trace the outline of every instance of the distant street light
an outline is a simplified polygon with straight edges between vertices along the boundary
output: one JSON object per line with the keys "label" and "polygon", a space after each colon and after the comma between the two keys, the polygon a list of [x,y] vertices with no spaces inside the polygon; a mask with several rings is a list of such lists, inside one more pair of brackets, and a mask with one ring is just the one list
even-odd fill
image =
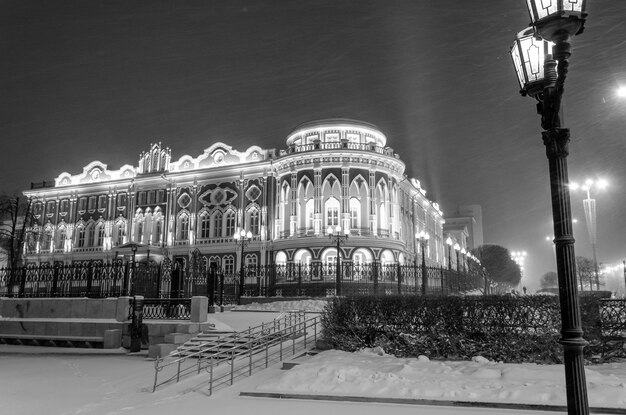
{"label": "distant street light", "polygon": [[[422,272],[422,281],[421,294],[426,296],[426,289],[428,280],[426,263],[425,258],[425,248],[426,244],[430,237],[428,233],[423,230],[415,234],[416,238],[420,240],[422,256],[421,270]],[[417,279],[416,282],[417,284]]]}
{"label": "distant street light", "polygon": [[340,247],[341,243],[347,240],[349,235],[349,229],[346,228],[343,234],[341,233],[342,231],[341,227],[338,225],[334,228],[331,226],[328,227],[327,232],[330,240],[336,243],[336,249],[337,253],[336,262],[336,295],[341,297],[341,268],[340,251]]}
{"label": "distant street light", "polygon": [[244,253],[245,248],[249,243],[252,239],[253,235],[250,231],[246,232],[243,228],[239,231],[236,231],[234,235],[235,242],[240,245],[241,249],[240,268],[239,289],[238,298],[238,304],[241,304],[241,297],[243,296],[245,287],[245,283],[244,266],[245,266]]}
{"label": "distant street light", "polygon": [[569,38],[583,32],[586,15],[586,0],[526,0],[531,19],[532,30],[521,31],[511,49],[511,54],[521,89],[520,94],[536,98],[538,102],[537,109],[541,117],[542,137],[549,163],[550,184],[556,252],[557,269],[562,326],[560,342],[563,346],[568,415],[580,414],[587,415],[589,411],[584,365],[583,349],[587,344],[583,337],[577,286],[575,256],[567,167],[568,144],[570,137],[569,129],[562,128],[560,116],[561,102],[571,54]]}
{"label": "distant street light", "polygon": [[626,86],[621,86],[617,89],[616,93],[619,98],[626,98]]}
{"label": "distant street light", "polygon": [[583,204],[589,238],[592,248],[592,252],[594,264],[594,271],[596,286],[596,290],[599,290],[599,269],[597,259],[597,245],[596,200],[591,198],[591,189],[595,187],[596,188],[602,190],[608,186],[608,182],[603,179],[593,180],[588,178],[582,186],[572,181],[569,186],[572,190],[580,189],[587,192],[587,198],[583,200]]}
{"label": "distant street light", "polygon": [[460,272],[459,255],[461,249],[459,244],[457,243],[455,243],[453,247],[456,252],[456,263],[457,273]]}

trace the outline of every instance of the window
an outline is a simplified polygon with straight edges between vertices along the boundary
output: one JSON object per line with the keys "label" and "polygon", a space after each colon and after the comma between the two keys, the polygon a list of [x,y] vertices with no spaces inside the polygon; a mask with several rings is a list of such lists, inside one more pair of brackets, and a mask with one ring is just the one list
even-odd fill
{"label": "window", "polygon": [[233,236],[235,231],[235,213],[231,210],[226,213],[225,223],[226,229],[226,236],[229,237]]}
{"label": "window", "polygon": [[56,206],[54,201],[49,201],[47,204],[47,212],[48,214],[52,214],[55,212],[55,208]]}
{"label": "window", "polygon": [[360,228],[360,203],[358,199],[354,198],[353,198],[351,199],[350,200],[350,226],[353,230],[354,229]]}
{"label": "window", "polygon": [[314,199],[309,199],[306,203],[306,228],[308,229],[312,229],[314,225]]}
{"label": "window", "polygon": [[256,254],[247,254],[245,260],[245,265],[249,268],[256,268],[258,263],[258,259]]}
{"label": "window", "polygon": [[158,218],[155,225],[155,232],[153,241],[156,245],[161,243],[161,237],[163,225],[163,220],[162,218]]}
{"label": "window", "polygon": [[85,240],[86,232],[85,227],[80,226],[82,227],[78,228],[77,241],[77,247],[81,248],[85,246]]}
{"label": "window", "polygon": [[338,207],[327,207],[327,226],[335,226],[339,225],[339,211]]}
{"label": "window", "polygon": [[209,215],[205,212],[203,212],[200,217],[200,230],[199,235],[200,233],[200,238],[209,238],[210,236],[210,220]]}
{"label": "window", "polygon": [[56,249],[63,249],[65,244],[66,236],[66,229],[64,228],[59,228],[57,232]]}
{"label": "window", "polygon": [[235,265],[234,261],[234,257],[229,255],[230,256],[225,256],[223,259],[223,270],[225,274],[234,274]]}
{"label": "window", "polygon": [[222,237],[222,224],[223,216],[221,212],[216,212],[213,218],[214,233],[213,231],[213,233],[214,237]]}
{"label": "window", "polygon": [[156,191],[152,190],[152,191],[147,192],[147,203],[150,204],[154,204],[156,199]]}
{"label": "window", "polygon": [[85,230],[86,246],[90,246],[88,247],[94,246],[94,237],[95,239],[94,225],[95,224],[91,223],[90,224],[86,226]]}
{"label": "window", "polygon": [[258,210],[254,209],[255,210],[250,211],[249,220],[249,229],[253,235],[257,235],[260,233],[259,230],[259,214]]}
{"label": "window", "polygon": [[79,199],[79,210],[81,211],[85,211],[87,208],[87,198],[85,197],[83,197]]}
{"label": "window", "polygon": [[163,190],[158,190],[157,195],[157,199],[156,203],[164,203],[165,201],[165,191]]}
{"label": "window", "polygon": [[127,197],[125,193],[121,194],[118,194],[117,199],[117,206],[120,207],[125,207],[127,203]]}
{"label": "window", "polygon": [[146,204],[146,192],[138,192],[137,195],[137,201],[138,205],[142,205]]}
{"label": "window", "polygon": [[122,245],[124,242],[124,238],[126,235],[126,224],[122,221],[121,221],[116,224],[116,237],[115,239],[116,245]]}
{"label": "window", "polygon": [[52,236],[52,228],[49,227],[44,230],[41,246],[41,249],[45,250],[49,250],[51,248]]}
{"label": "window", "polygon": [[104,226],[105,225],[101,224],[97,227],[96,232],[96,242],[95,246],[102,246],[104,241],[105,231]]}
{"label": "window", "polygon": [[188,240],[189,236],[189,216],[186,214],[182,214],[179,219],[179,240]]}
{"label": "window", "polygon": [[98,209],[106,209],[107,205],[107,196],[105,195],[100,195],[98,198]]}
{"label": "window", "polygon": [[143,238],[144,230],[144,222],[138,222],[137,225],[137,229],[136,238],[135,238],[137,242],[142,242]]}
{"label": "window", "polygon": [[96,209],[97,197],[95,196],[90,196],[88,202],[88,210],[94,210]]}

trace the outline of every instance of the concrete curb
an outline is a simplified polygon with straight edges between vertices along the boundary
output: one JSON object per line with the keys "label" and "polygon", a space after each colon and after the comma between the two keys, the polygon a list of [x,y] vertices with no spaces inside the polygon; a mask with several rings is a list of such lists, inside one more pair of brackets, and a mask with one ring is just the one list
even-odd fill
{"label": "concrete curb", "polygon": [[[284,393],[256,392],[240,392],[240,396],[282,399],[319,400],[343,402],[378,403],[385,403],[411,405],[438,406],[457,407],[501,409],[546,411],[561,412],[567,412],[566,406],[560,405],[526,404],[495,402],[450,401],[442,400],[399,398],[375,397],[351,396],[323,395]],[[591,407],[589,413],[626,415],[626,408]]]}

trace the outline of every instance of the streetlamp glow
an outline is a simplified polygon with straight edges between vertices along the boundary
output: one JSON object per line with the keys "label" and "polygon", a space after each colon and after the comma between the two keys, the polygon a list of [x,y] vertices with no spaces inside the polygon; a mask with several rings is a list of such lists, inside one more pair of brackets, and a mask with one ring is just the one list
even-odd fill
{"label": "streetlamp glow", "polygon": [[619,99],[620,98],[626,98],[626,86],[621,86],[617,89],[616,94]]}
{"label": "streetlamp glow", "polygon": [[564,32],[571,36],[579,34],[584,30],[586,0],[554,0],[550,1],[542,0],[527,0],[527,5],[531,20],[531,25],[535,27],[539,36],[545,39],[550,40],[560,32]]}
{"label": "streetlamp glow", "polygon": [[246,232],[243,228],[242,230],[235,231],[233,237],[236,244],[240,245],[240,267],[238,301],[238,303],[241,304],[241,297],[243,296],[245,288],[245,265],[244,252],[245,248],[252,239],[253,235],[250,231]]}
{"label": "streetlamp glow", "polygon": [[544,62],[550,55],[554,43],[535,37],[534,30],[530,28],[519,32],[510,51],[520,86],[520,92],[523,96],[528,95],[533,97],[540,93],[543,89],[545,76],[544,69]]}
{"label": "streetlamp glow", "polygon": [[[428,282],[428,278],[425,257],[426,244],[430,237],[428,233],[423,230],[415,234],[416,238],[420,240],[422,255],[421,271],[422,275],[422,284],[421,291],[422,295],[426,295],[426,289]],[[417,287],[417,277],[415,283]]]}

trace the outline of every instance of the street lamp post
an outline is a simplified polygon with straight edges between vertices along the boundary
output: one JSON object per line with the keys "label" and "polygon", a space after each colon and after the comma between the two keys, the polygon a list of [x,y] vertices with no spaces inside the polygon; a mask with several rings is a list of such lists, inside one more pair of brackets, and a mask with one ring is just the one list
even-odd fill
{"label": "street lamp post", "polygon": [[576,182],[571,182],[569,186],[573,190],[581,189],[586,192],[587,198],[583,200],[583,204],[589,238],[592,248],[592,252],[594,264],[594,273],[596,285],[596,290],[599,290],[599,272],[597,258],[597,238],[596,215],[596,200],[591,198],[591,188],[596,187],[603,190],[607,185],[607,180],[601,179],[597,180],[587,179],[584,184],[580,186]]}
{"label": "street lamp post", "polygon": [[252,239],[252,234],[250,231],[246,232],[243,228],[239,231],[235,232],[234,237],[236,243],[240,245],[240,250],[241,254],[240,261],[240,272],[239,283],[238,304],[241,304],[241,298],[243,295],[245,287],[245,283],[244,268],[245,264],[244,257],[244,252],[245,248]]}
{"label": "street lamp post", "polygon": [[343,234],[341,233],[342,229],[338,224],[334,229],[330,225],[327,229],[327,233],[331,241],[336,244],[337,257],[336,258],[336,295],[341,297],[341,268],[340,251],[340,247],[341,243],[347,240],[349,233],[349,229],[346,229]]}
{"label": "street lamp post", "polygon": [[459,244],[457,243],[455,243],[453,247],[456,253],[456,269],[458,274],[460,272],[460,268],[459,255],[461,248]]}
{"label": "street lamp post", "polygon": [[422,261],[421,265],[422,277],[422,281],[421,294],[426,296],[428,279],[425,257],[425,250],[426,244],[430,237],[428,233],[423,230],[415,234],[416,238],[420,240],[420,245],[422,253]]}
{"label": "street lamp post", "polygon": [[[565,79],[568,71],[570,52],[569,38],[582,32],[584,27],[586,0],[557,0],[550,2],[539,0],[527,0],[533,29],[519,33],[511,50],[511,54],[523,95],[530,95],[538,100],[538,112],[541,116],[542,136],[549,164],[550,182],[556,251],[556,256],[562,326],[560,342],[563,346],[568,414],[589,414],[583,355],[583,349],[587,342],[583,339],[576,278],[575,257],[567,167],[569,129],[562,128],[559,114]],[[549,49],[552,45],[552,55]]]}

